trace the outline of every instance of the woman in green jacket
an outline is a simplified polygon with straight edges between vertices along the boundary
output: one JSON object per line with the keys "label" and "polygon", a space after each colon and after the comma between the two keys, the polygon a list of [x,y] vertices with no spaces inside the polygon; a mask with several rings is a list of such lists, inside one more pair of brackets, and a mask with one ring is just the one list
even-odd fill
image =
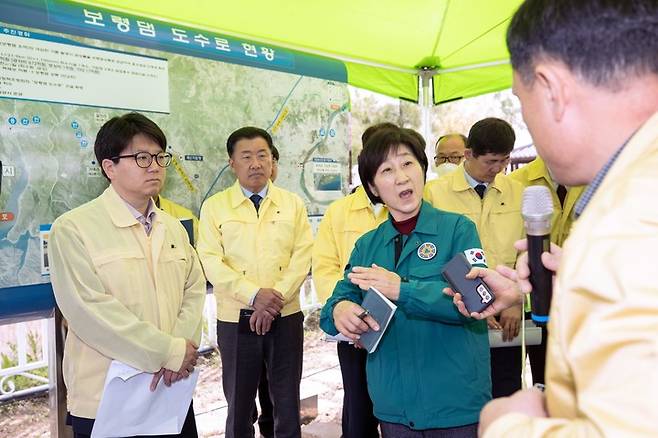
{"label": "woman in green jacket", "polygon": [[359,335],[377,324],[371,317],[359,318],[363,311],[360,305],[366,290],[372,285],[399,306],[374,353],[369,355],[367,365],[368,388],[384,437],[476,437],[479,411],[491,397],[488,336],[485,322],[468,319],[459,314],[452,301],[441,291],[448,286],[441,273],[442,267],[457,253],[466,253],[474,265],[485,266],[475,225],[464,216],[438,210],[422,200],[426,172],[428,164],[422,145],[417,137],[402,129],[387,129],[376,133],[366,144],[358,159],[360,177],[368,196],[375,202],[383,202],[389,209],[389,219],[357,240],[343,279],[337,283],[332,295],[322,309],[321,326],[327,333],[334,335],[340,332],[358,342]]}

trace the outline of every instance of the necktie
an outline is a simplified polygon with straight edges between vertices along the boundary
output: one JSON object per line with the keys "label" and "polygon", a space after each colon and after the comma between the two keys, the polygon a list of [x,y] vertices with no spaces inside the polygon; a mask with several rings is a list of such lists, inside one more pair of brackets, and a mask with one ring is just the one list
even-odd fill
{"label": "necktie", "polygon": [[256,194],[252,194],[249,199],[251,200],[255,207],[257,214],[258,212],[260,203],[261,203],[262,198],[260,195]]}
{"label": "necktie", "polygon": [[558,185],[557,190],[557,195],[561,206],[564,207],[564,203],[567,193],[567,188],[563,185]]}
{"label": "necktie", "polygon": [[477,193],[480,197],[482,199],[486,190],[486,186],[483,184],[479,184],[474,187],[474,188]]}

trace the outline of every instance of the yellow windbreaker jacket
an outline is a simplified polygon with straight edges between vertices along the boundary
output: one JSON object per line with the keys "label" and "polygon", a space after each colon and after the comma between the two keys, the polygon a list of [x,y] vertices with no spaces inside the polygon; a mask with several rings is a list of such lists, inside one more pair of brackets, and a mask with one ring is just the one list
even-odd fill
{"label": "yellow windbreaker jacket", "polygon": [[320,224],[314,242],[312,254],[312,266],[313,280],[319,300],[323,304],[331,294],[337,282],[343,278],[344,271],[357,239],[368,231],[372,230],[387,219],[388,212],[385,206],[376,217],[364,188],[360,185],[354,193],[335,201],[328,207]]}
{"label": "yellow windbreaker jacket", "polygon": [[475,223],[485,254],[488,266],[494,268],[499,264],[512,267],[516,264],[517,252],[513,245],[515,241],[524,237],[524,227],[521,209],[523,186],[519,183],[502,174],[498,174],[487,190],[482,200],[465,178],[463,163],[456,170],[426,184],[424,196],[435,208],[465,215]]}
{"label": "yellow windbreaker jacket", "polygon": [[248,308],[251,298],[262,288],[273,288],[283,294],[286,303],[281,312],[282,317],[300,311],[299,288],[309,272],[311,261],[312,235],[305,207],[301,198],[295,194],[277,187],[269,181],[267,194],[261,202],[258,215],[252,202],[244,195],[237,180],[233,186],[210,197],[202,206],[199,229],[200,236],[197,248],[208,280],[212,283],[217,301],[217,319],[226,322],[238,322],[240,308]]}
{"label": "yellow windbreaker jacket", "polygon": [[194,213],[190,210],[172,201],[161,196],[159,196],[159,208],[164,211],[168,213],[172,216],[180,220],[188,219],[192,219],[193,223],[193,227],[194,243],[198,242],[198,219]]}
{"label": "yellow windbreaker jacket", "polygon": [[486,437],[567,437],[571,438],[618,437],[658,437],[658,283],[656,279],[656,260],[652,253],[658,246],[658,203],[655,189],[658,185],[658,112],[637,131],[626,145],[574,226],[564,248],[553,296],[549,325],[546,389],[547,408],[550,418],[532,418],[519,414],[509,414],[496,420],[487,431]]}
{"label": "yellow windbreaker jacket", "polygon": [[544,162],[539,156],[535,160],[511,173],[509,177],[523,184],[524,188],[533,185],[542,185],[546,187],[551,191],[553,199],[554,211],[552,219],[551,234],[551,241],[562,246],[568,236],[574,220],[573,213],[573,209],[576,203],[586,186],[577,186],[567,188],[567,193],[564,203],[564,209],[560,204],[556,189],[552,179]]}
{"label": "yellow windbreaker jacket", "polygon": [[[115,359],[147,372],[156,372],[162,367],[177,371],[181,366],[186,349],[185,338],[199,344],[203,319],[202,312],[206,292],[205,280],[196,252],[189,244],[187,234],[178,220],[157,209],[150,237],[150,256],[145,253],[139,239],[148,242],[143,226],[133,216],[123,201],[110,185],[101,196],[60,216],[52,226],[49,239],[51,279],[57,303],[68,323],[69,331],[66,339],[63,365],[69,411],[75,416],[94,418],[102,394],[105,377],[111,361]],[[153,271],[148,267],[152,261]]]}

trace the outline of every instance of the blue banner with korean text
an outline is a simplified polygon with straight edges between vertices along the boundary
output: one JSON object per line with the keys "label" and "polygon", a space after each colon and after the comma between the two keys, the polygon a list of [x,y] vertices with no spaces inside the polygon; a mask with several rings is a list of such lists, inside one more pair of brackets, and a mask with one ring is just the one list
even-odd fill
{"label": "blue banner with korean text", "polygon": [[122,12],[60,0],[3,0],[0,4],[0,21],[58,32],[191,56],[279,71],[347,83],[347,72],[342,62],[318,56],[301,53],[279,47],[169,23],[148,18],[130,15]]}

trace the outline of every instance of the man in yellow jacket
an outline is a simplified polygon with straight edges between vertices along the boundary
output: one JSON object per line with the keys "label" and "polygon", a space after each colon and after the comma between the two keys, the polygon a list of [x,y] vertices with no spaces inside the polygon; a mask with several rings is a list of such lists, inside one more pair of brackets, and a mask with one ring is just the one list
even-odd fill
{"label": "man in yellow jacket", "polygon": [[464,151],[466,148],[467,137],[462,134],[458,133],[450,133],[439,137],[435,145],[435,154],[434,158],[435,170],[438,178],[453,171],[457,166],[463,162],[464,158]]}
{"label": "man in yellow jacket", "polygon": [[[163,377],[167,386],[189,375],[195,365],[202,324],[202,310],[205,297],[205,279],[198,259],[180,222],[155,206],[151,198],[158,194],[164,182],[166,167],[171,163],[171,155],[166,152],[166,138],[158,126],[142,114],[130,113],[107,121],[98,133],[95,142],[95,155],[111,185],[99,197],[60,216],[53,224],[50,235],[51,279],[57,303],[68,323],[69,331],[65,342],[64,369],[70,423],[77,438],[90,436],[103,391],[105,378],[111,362],[116,360],[154,375],[152,390]],[[191,404],[181,436],[197,436]]]}
{"label": "man in yellow jacket", "polygon": [[194,246],[198,239],[198,219],[192,211],[166,198],[161,195],[157,195],[154,199],[156,206],[167,213],[181,221],[188,220],[192,220],[192,232],[191,241]]}
{"label": "man in yellow jacket", "polygon": [[305,207],[299,196],[275,186],[270,181],[272,165],[272,138],[264,129],[245,127],[232,132],[227,141],[228,162],[238,178],[233,186],[209,198],[201,208],[200,237],[197,247],[208,280],[212,283],[217,301],[217,332],[223,370],[223,387],[228,405],[226,437],[254,437],[254,430],[252,421],[253,407],[263,362],[267,363],[269,390],[275,409],[275,437],[300,437],[299,408],[299,387],[301,378],[303,345],[303,315],[300,309],[299,288],[310,270],[312,237]]}
{"label": "man in yellow jacket", "polygon": [[[376,227],[387,219],[389,213],[383,204],[373,204],[368,197],[363,186],[359,186],[353,193],[332,203],[325,212],[313,245],[312,262],[313,280],[319,301],[323,303],[330,297],[337,282],[343,278],[345,269],[355,244],[359,237]],[[341,425],[343,438],[365,438],[378,437],[378,422],[373,413],[373,405],[368,393],[365,368],[367,355],[365,350],[356,348],[351,344],[342,341],[337,343],[337,349],[343,382],[344,393]],[[369,126],[363,133],[361,139],[364,145],[373,134],[383,128],[398,128],[394,124],[387,122]]]}
{"label": "man in yellow jacket", "polygon": [[[486,118],[474,124],[469,131],[465,152],[465,162],[454,171],[426,184],[425,197],[436,208],[465,215],[475,223],[489,266],[503,265],[513,267],[518,253],[512,245],[525,234],[521,213],[522,185],[503,174],[515,142],[514,129],[502,119]],[[521,387],[521,347],[491,348],[492,397],[508,396]],[[503,311],[498,318],[491,317],[488,321],[490,329],[502,329],[504,339],[512,339],[518,335],[521,321],[522,310],[520,305]]]}
{"label": "man in yellow jacket", "polygon": [[556,182],[550,173],[543,159],[538,156],[535,160],[509,174],[509,177],[519,182],[525,187],[536,185],[541,185],[550,189],[552,195],[554,211],[552,219],[551,230],[551,241],[562,247],[569,233],[574,221],[573,210],[575,205],[585,188],[583,185],[567,187]]}
{"label": "man in yellow jacket", "polygon": [[[563,245],[573,224],[574,219],[573,210],[576,203],[586,186],[567,187],[556,182],[550,173],[542,158],[538,156],[533,161],[511,173],[509,176],[526,187],[534,185],[541,185],[547,187],[552,194],[554,210],[551,227],[551,241],[558,245]],[[548,334],[546,327],[542,327],[542,342],[538,345],[529,346],[527,350],[531,365],[533,383],[545,384],[545,371],[546,349]]]}
{"label": "man in yellow jacket", "polygon": [[[548,268],[557,270],[550,313],[546,381],[546,393],[529,389],[490,403],[481,412],[481,434],[486,437],[658,437],[658,298],[653,251],[658,245],[658,204],[655,189],[658,185],[658,25],[658,5],[655,1],[609,2],[598,0],[581,0],[577,2],[526,1],[512,18],[507,37],[514,74],[514,91],[521,101],[524,118],[537,148],[556,180],[565,185],[589,185],[574,209],[578,217],[561,253],[556,247],[541,257]],[[520,298],[518,291],[491,270],[481,274],[498,295],[491,311]],[[518,274],[521,291],[529,291],[527,257],[519,259],[517,273],[501,271],[513,279]]]}

